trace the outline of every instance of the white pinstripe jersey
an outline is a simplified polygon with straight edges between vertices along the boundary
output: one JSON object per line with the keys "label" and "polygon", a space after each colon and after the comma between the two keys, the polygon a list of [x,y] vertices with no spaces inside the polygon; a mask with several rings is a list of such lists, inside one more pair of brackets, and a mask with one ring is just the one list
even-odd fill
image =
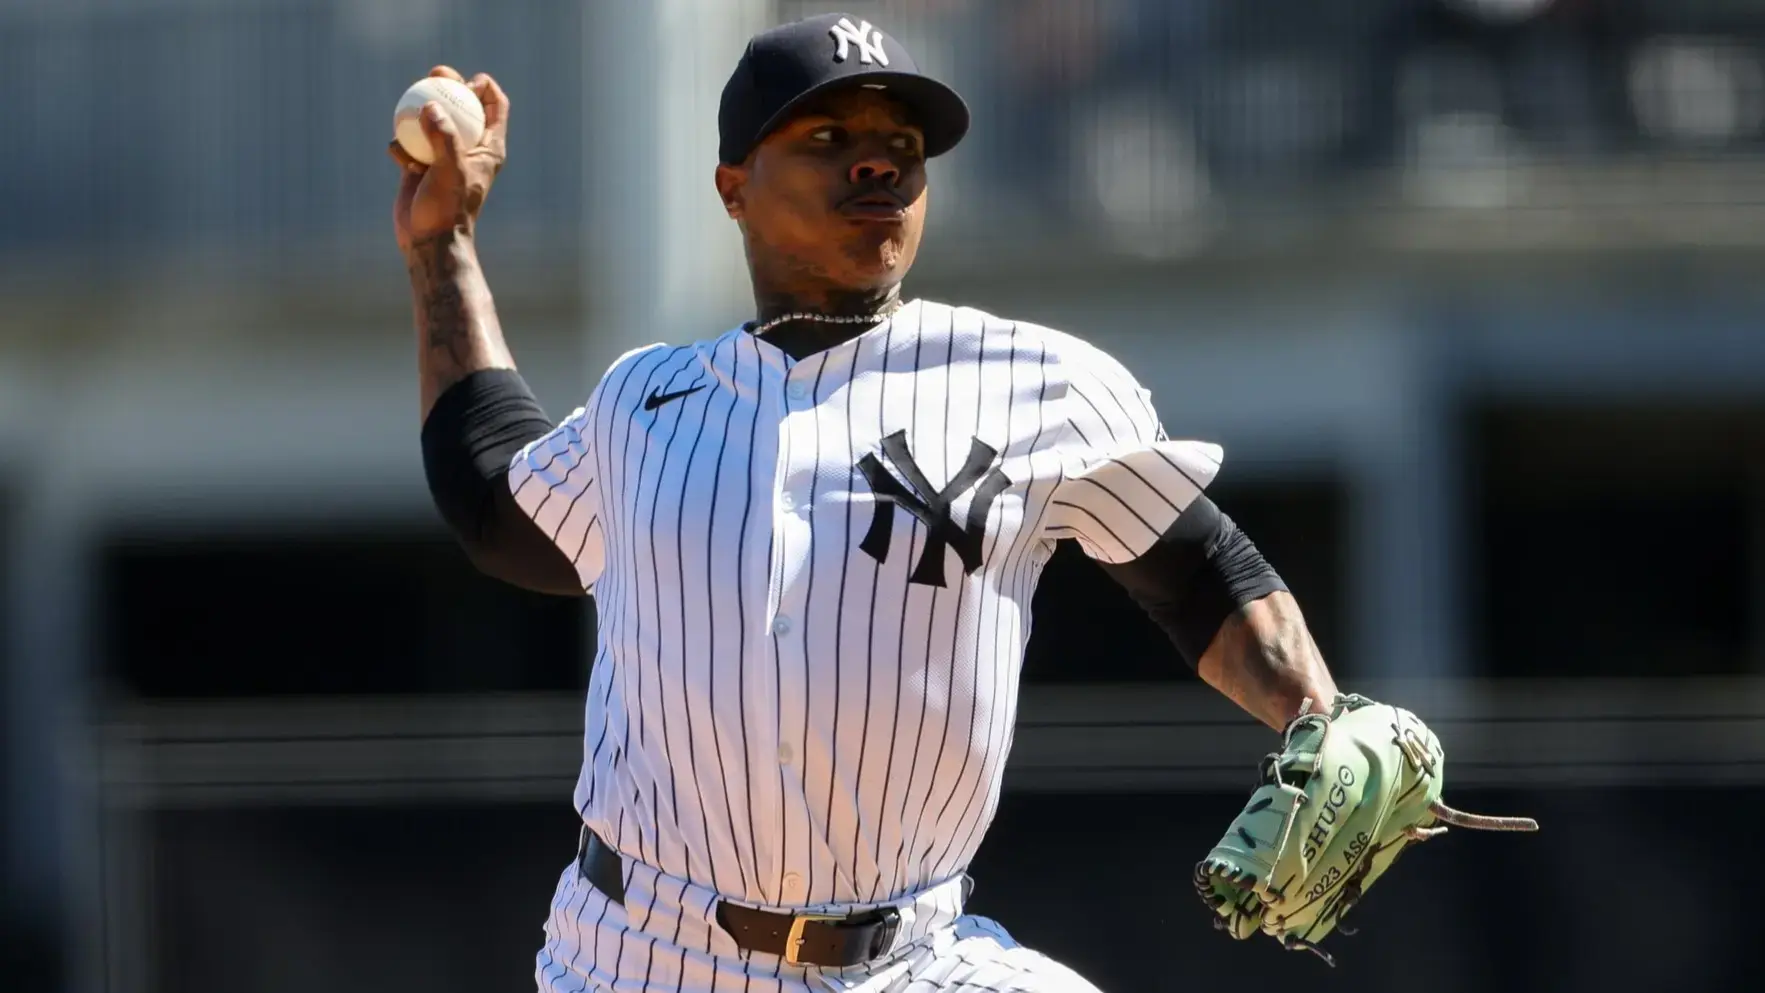
{"label": "white pinstripe jersey", "polygon": [[798,361],[740,328],[690,346],[647,345],[616,360],[584,406],[513,459],[509,481],[519,504],[573,561],[598,610],[598,646],[588,694],[584,761],[574,798],[585,821],[623,854],[741,901],[777,907],[878,902],[920,889],[964,871],[994,814],[1010,744],[1034,586],[1058,539],[1075,538],[1093,558],[1121,562],[1143,553],[1218,472],[1219,447],[1166,439],[1146,391],[1113,358],[1065,333],[926,301],[914,301],[860,336]]}

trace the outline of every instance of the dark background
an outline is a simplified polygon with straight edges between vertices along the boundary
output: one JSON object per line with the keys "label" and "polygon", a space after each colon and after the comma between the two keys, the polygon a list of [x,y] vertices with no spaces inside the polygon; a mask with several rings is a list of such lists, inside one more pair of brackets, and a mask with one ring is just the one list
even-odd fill
{"label": "dark background", "polygon": [[[1685,912],[1715,891],[1746,891],[1764,881],[1758,859],[1702,859],[1688,852],[1683,811],[1713,805],[1740,821],[1764,813],[1757,798],[1675,788],[1624,792],[1565,790],[1469,790],[1454,798],[1475,809],[1528,811],[1564,842],[1452,833],[1406,855],[1353,914],[1359,934],[1333,939],[1334,970],[1313,955],[1284,952],[1266,938],[1236,942],[1216,930],[1187,880],[1194,853],[1209,849],[1244,798],[1217,793],[1020,795],[1007,800],[975,866],[974,912],[996,917],[1018,939],[1073,967],[1105,990],[1289,984],[1322,990],[1390,989],[1417,982],[1446,993],[1494,989],[1546,993],[1693,987],[1721,992],[1751,989],[1745,918]],[[410,808],[166,814],[155,819],[155,872],[164,885],[155,909],[155,979],[160,988],[264,990],[422,988],[525,989],[545,919],[546,899],[573,850],[575,831],[567,805],[504,807],[415,806]]]}

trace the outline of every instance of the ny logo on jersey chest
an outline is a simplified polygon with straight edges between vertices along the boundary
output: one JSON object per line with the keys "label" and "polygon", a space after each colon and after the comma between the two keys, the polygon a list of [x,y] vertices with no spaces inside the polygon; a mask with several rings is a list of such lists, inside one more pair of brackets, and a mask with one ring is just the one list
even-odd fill
{"label": "ny logo on jersey chest", "polygon": [[[871,523],[859,548],[880,563],[888,562],[896,506],[908,512],[927,529],[927,542],[910,576],[909,582],[943,588],[945,549],[954,549],[963,566],[963,572],[971,574],[981,565],[982,542],[992,506],[999,495],[1012,483],[995,464],[998,452],[975,437],[965,464],[942,489],[934,488],[908,448],[904,431],[897,431],[882,439],[881,448],[904,479],[897,479],[872,452],[859,459],[858,470],[864,475],[877,499]],[[955,499],[973,489],[965,525],[958,525],[951,514]]]}

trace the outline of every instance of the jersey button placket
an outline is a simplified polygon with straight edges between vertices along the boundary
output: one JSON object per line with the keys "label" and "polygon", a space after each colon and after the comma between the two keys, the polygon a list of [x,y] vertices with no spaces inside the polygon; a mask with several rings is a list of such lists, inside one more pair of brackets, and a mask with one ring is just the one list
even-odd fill
{"label": "jersey button placket", "polygon": [[[787,565],[791,538],[780,531],[781,515],[774,509],[779,483],[787,471],[789,405],[784,397],[790,365],[779,353],[766,351],[758,401],[762,412],[775,433],[770,444],[774,471],[770,479],[764,478],[765,464],[757,461],[751,468],[755,475],[752,485],[762,500],[756,522],[762,530],[750,548],[765,556],[766,598],[760,616],[757,634],[758,664],[751,666],[744,709],[749,716],[746,726],[752,736],[748,754],[753,777],[749,785],[756,831],[776,837],[783,828],[782,818],[786,809],[782,778],[776,771],[777,732],[788,704],[789,688],[781,682],[790,670],[792,611],[785,598],[788,594]],[[774,846],[756,846],[757,868],[769,891],[786,867],[781,862],[786,856]],[[767,499],[774,501],[773,513],[764,513]]]}
{"label": "jersey button placket", "polygon": [[[779,667],[779,708],[775,757],[783,794],[787,836],[793,849],[800,850],[811,825],[804,815],[803,776],[804,748],[803,737],[808,701],[807,672],[812,645],[809,638],[810,606],[806,601],[811,543],[806,514],[810,495],[805,488],[817,461],[813,387],[817,364],[813,360],[797,364],[786,373],[781,400],[784,413],[780,426],[781,459],[775,494],[775,533],[785,553],[774,622],[775,649]],[[807,894],[801,868],[789,866],[790,855],[779,879],[781,900],[787,904],[799,904]]]}
{"label": "jersey button placket", "polygon": [[[802,419],[813,417],[812,370],[802,363],[787,371],[784,389],[786,417],[782,427],[784,432],[798,431],[799,435],[794,441],[800,445],[812,442],[813,436],[801,431]],[[793,478],[787,467],[780,467],[787,471],[781,471],[778,483],[777,506],[783,515],[805,515],[809,509],[807,495],[794,492],[791,487]],[[801,465],[805,453],[792,450],[790,457]],[[791,439],[781,438],[781,449]],[[779,526],[783,528],[790,526],[781,519]],[[809,458],[813,459],[813,453],[809,453]]]}
{"label": "jersey button placket", "polygon": [[796,872],[786,872],[782,879],[782,892],[783,902],[794,905],[803,903],[806,897],[806,890],[802,876]]}

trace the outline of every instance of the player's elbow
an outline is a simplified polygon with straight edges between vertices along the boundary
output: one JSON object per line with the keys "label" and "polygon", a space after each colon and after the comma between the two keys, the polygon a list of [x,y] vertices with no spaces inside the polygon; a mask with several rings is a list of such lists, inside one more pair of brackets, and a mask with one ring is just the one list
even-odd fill
{"label": "player's elbow", "polygon": [[472,565],[484,575],[531,591],[563,596],[581,596],[584,591],[574,565],[518,506],[508,490],[506,473],[497,473],[489,478],[472,482],[469,492],[457,492],[431,482],[431,493],[442,518]]}
{"label": "player's elbow", "polygon": [[421,439],[424,473],[430,497],[441,518],[475,567],[484,574],[511,584],[542,592],[580,595],[582,591],[573,565],[521,510],[510,491],[509,464],[519,452],[548,431],[551,426],[521,378],[513,370],[481,370],[454,385],[439,398],[423,424]]}
{"label": "player's elbow", "polygon": [[582,596],[586,592],[573,565],[551,544],[475,540],[469,542],[462,539],[460,544],[468,559],[479,572],[488,577],[528,591],[557,596]]}
{"label": "player's elbow", "polygon": [[1205,496],[1197,496],[1177,522],[1144,554],[1128,562],[1103,565],[1105,569],[1166,632],[1187,663],[1197,668],[1225,622],[1247,605],[1288,587],[1247,536]]}
{"label": "player's elbow", "polygon": [[522,446],[545,432],[544,422],[538,418],[491,433],[469,411],[457,412],[446,403],[455,398],[446,394],[424,425],[421,437],[422,460],[428,492],[442,519],[462,542],[471,545],[484,542],[494,529],[493,525],[504,504],[513,504],[509,498],[509,463]]}
{"label": "player's elbow", "polygon": [[474,554],[488,543],[497,507],[496,490],[507,487],[507,471],[495,472],[470,463],[438,457],[425,445],[424,469],[430,499],[441,519],[459,542]]}

